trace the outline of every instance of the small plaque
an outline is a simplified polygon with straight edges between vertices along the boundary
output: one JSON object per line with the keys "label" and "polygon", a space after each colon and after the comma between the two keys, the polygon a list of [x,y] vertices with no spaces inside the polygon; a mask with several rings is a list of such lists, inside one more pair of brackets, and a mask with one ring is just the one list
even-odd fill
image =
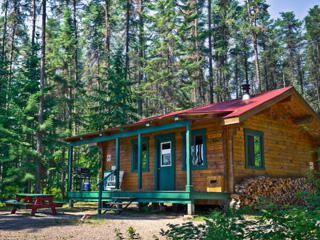
{"label": "small plaque", "polygon": [[215,134],[211,134],[207,137],[210,139],[215,138],[219,138],[223,135],[221,133],[217,133]]}
{"label": "small plaque", "polygon": [[217,145],[215,146],[211,146],[210,145],[209,150],[219,150],[223,148],[222,145]]}
{"label": "small plaque", "polygon": [[108,154],[107,157],[107,162],[110,162],[111,160],[111,154]]}
{"label": "small plaque", "polygon": [[314,168],[314,163],[313,162],[309,162],[310,169],[313,170]]}

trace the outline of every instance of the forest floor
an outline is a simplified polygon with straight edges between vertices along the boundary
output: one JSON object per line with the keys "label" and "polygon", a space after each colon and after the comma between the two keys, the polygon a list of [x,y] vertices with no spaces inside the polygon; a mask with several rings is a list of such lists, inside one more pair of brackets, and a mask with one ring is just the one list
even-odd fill
{"label": "forest floor", "polygon": [[[182,224],[191,220],[184,218],[183,213],[141,213],[137,212],[132,208],[120,215],[112,213],[109,213],[98,216],[95,206],[83,207],[78,206],[72,209],[66,208],[59,209],[56,216],[52,215],[50,209],[40,211],[34,216],[30,216],[30,210],[19,209],[16,214],[10,214],[10,210],[0,211],[0,240],[23,239],[133,239],[133,237],[140,237],[140,239],[166,239],[160,235],[161,229],[167,229],[167,224]],[[83,214],[90,214],[91,218],[82,221]]]}

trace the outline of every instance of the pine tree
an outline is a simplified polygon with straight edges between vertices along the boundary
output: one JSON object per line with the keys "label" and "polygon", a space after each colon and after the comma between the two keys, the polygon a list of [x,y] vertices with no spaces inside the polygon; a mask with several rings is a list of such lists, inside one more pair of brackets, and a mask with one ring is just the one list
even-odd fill
{"label": "pine tree", "polygon": [[[307,42],[308,56],[308,67],[310,72],[309,77],[314,86],[316,99],[311,100],[318,111],[320,110],[319,103],[320,105],[320,87],[319,83],[320,75],[320,9],[318,5],[310,9],[305,19],[306,33]],[[314,96],[313,92],[312,90],[308,96]]]}
{"label": "pine tree", "polygon": [[282,12],[280,13],[281,17],[282,18],[277,21],[277,24],[280,28],[280,32],[283,33],[279,35],[279,39],[283,41],[283,51],[285,56],[288,56],[289,62],[290,68],[289,66],[290,72],[290,79],[291,85],[297,87],[296,74],[296,58],[297,60],[299,42],[301,41],[301,36],[299,39],[299,33],[301,32],[302,22],[296,19],[295,20],[295,16],[293,12]]}
{"label": "pine tree", "polygon": [[260,70],[259,61],[258,42],[258,38],[262,33],[264,30],[263,21],[264,15],[268,13],[267,12],[268,5],[267,5],[265,0],[246,0],[247,9],[249,24],[248,28],[252,36],[255,58],[256,77],[257,79],[258,91],[260,92],[262,91],[261,86]]}

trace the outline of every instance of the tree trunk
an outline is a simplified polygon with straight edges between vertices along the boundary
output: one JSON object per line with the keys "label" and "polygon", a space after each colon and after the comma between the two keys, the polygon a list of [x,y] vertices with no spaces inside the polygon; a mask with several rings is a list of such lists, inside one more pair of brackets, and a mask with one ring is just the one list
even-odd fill
{"label": "tree trunk", "polygon": [[[318,107],[320,103],[320,92],[319,85],[320,69],[320,44],[318,41],[316,44],[317,49],[318,65],[318,71],[319,73],[317,78],[316,79],[317,95],[318,103]],[[319,107],[318,108],[319,110]]]}
{"label": "tree trunk", "polygon": [[127,73],[127,80],[129,77],[129,45],[130,39],[129,32],[130,24],[129,26],[130,18],[130,1],[128,0],[126,0],[126,35],[125,52],[125,65]]}
{"label": "tree trunk", "polygon": [[[64,200],[65,194],[65,165],[66,167],[65,162],[65,147],[63,147],[62,150],[62,157],[61,174],[61,188],[62,200]],[[63,123],[65,123],[66,119],[66,108],[65,106],[63,113]],[[64,131],[65,133],[66,129],[64,126]]]}
{"label": "tree trunk", "polygon": [[[216,87],[219,87],[220,85],[219,71],[218,62],[218,58],[216,53],[215,69],[216,79]],[[218,90],[216,94],[217,100],[217,102],[220,102],[220,94]]]}
{"label": "tree trunk", "polygon": [[[265,79],[266,87],[266,91],[269,91],[269,80],[268,76],[267,61],[265,54],[263,60],[264,61],[264,65]],[[266,45],[264,40],[263,45],[263,51],[266,52]]]}
{"label": "tree trunk", "polygon": [[17,21],[17,13],[18,11],[17,0],[15,0],[14,3],[14,10],[12,27],[12,31],[10,49],[9,66],[9,73],[7,90],[6,99],[7,105],[7,109],[9,109],[9,99],[11,86],[12,70],[13,53],[14,47],[14,41],[16,29]]}
{"label": "tree trunk", "polygon": [[289,23],[288,29],[289,33],[288,35],[289,41],[288,45],[289,49],[290,61],[291,80],[291,86],[294,86],[294,58],[293,60],[294,56],[294,48],[291,37],[291,33],[292,31],[291,26]]}
{"label": "tree trunk", "polygon": [[14,45],[14,41],[16,29],[17,21],[17,15],[18,9],[17,0],[15,0],[14,3],[14,13],[13,17],[12,32],[10,48],[10,55],[9,72],[10,75],[9,80],[9,89],[10,87],[11,78],[12,68],[13,52]]}
{"label": "tree trunk", "polygon": [[106,29],[105,33],[106,37],[106,52],[107,62],[107,66],[109,66],[110,54],[110,27],[109,10],[109,4],[110,4],[109,0],[105,0],[105,19]]}
{"label": "tree trunk", "polygon": [[254,50],[255,58],[256,75],[257,78],[258,90],[260,94],[262,90],[261,89],[261,81],[260,76],[259,61],[257,41],[257,37],[255,33],[252,33],[253,37]]}
{"label": "tree trunk", "polygon": [[5,11],[4,22],[3,31],[2,46],[2,62],[5,62],[6,58],[5,57],[5,46],[6,36],[7,24],[7,20],[8,4],[8,0],[7,0],[5,6]]}
{"label": "tree trunk", "polygon": [[33,48],[34,46],[35,40],[35,36],[36,20],[36,0],[33,0],[33,5],[32,20],[32,34],[31,41]]}
{"label": "tree trunk", "polygon": [[[195,20],[195,37],[196,41],[195,44],[196,50],[196,54],[197,70],[198,85],[198,89],[199,99],[201,99],[203,105],[205,102],[204,95],[202,91],[202,81],[201,72],[201,68],[199,65],[200,60],[201,60],[200,46],[198,38],[198,16]],[[196,15],[198,12],[197,3],[195,0],[195,11]]]}
{"label": "tree trunk", "polygon": [[236,98],[240,97],[239,96],[238,91],[239,85],[239,81],[238,77],[239,79],[239,74],[238,61],[238,57],[236,54],[235,63],[235,76],[236,92]]}
{"label": "tree trunk", "polygon": [[[140,86],[143,80],[143,75],[140,69],[144,67],[143,57],[144,57],[143,51],[144,37],[143,35],[144,33],[143,27],[144,29],[142,13],[143,11],[143,0],[139,0],[139,65],[138,82],[139,86]],[[141,94],[139,94],[138,103],[138,115],[142,116],[142,101]]]}
{"label": "tree trunk", "polygon": [[[257,34],[255,30],[256,29],[252,30],[251,30],[253,41],[254,50],[255,58],[256,76],[257,80],[258,88],[259,93],[261,93],[261,82],[260,75],[259,62],[258,49],[257,38]],[[250,21],[250,25],[255,28],[257,27],[256,20],[256,16],[252,16],[250,8],[250,5],[249,0],[245,0],[247,1],[247,7],[249,19]]]}
{"label": "tree trunk", "polygon": [[248,62],[247,49],[247,45],[245,39],[243,41],[244,49],[245,53],[244,51],[245,69],[246,80],[246,84],[249,84],[248,69]]}
{"label": "tree trunk", "polygon": [[74,58],[75,64],[75,73],[74,78],[76,85],[78,81],[78,37],[77,28],[76,11],[76,0],[74,0],[73,3],[73,10],[74,8],[73,15],[74,28],[75,42],[75,60]]}
{"label": "tree trunk", "polygon": [[[73,3],[73,17],[74,27],[75,45],[75,57],[74,61],[75,67],[74,77],[75,85],[79,84],[78,83],[78,36],[77,27],[76,10],[77,4],[76,0],[74,0]],[[76,121],[74,121],[74,135],[76,135],[76,131],[77,127],[76,125]],[[76,110],[78,109],[74,109],[74,113],[76,114]]]}
{"label": "tree trunk", "polygon": [[297,61],[299,76],[299,80],[302,93],[304,97],[306,97],[305,95],[304,80],[304,76],[302,62],[301,57],[299,54]]}
{"label": "tree trunk", "polygon": [[40,85],[40,89],[41,95],[40,93],[39,110],[39,116],[38,120],[39,124],[37,142],[37,146],[36,167],[36,177],[35,192],[38,193],[40,192],[40,171],[41,161],[40,163],[42,152],[41,154],[42,148],[42,139],[43,137],[42,132],[40,128],[43,123],[44,100],[44,94],[43,90],[44,90],[45,68],[45,48],[46,44],[45,42],[46,20],[46,0],[43,0],[43,4],[42,9],[43,7],[42,22],[42,39],[41,60],[41,68]]}
{"label": "tree trunk", "polygon": [[[69,133],[69,137],[71,137],[72,129],[72,125],[73,105],[73,84],[70,83],[72,82],[69,82],[69,103],[68,112],[69,110],[68,117],[68,125]],[[68,76],[70,81],[71,81],[72,77],[71,72],[71,63],[69,63],[70,65],[68,67]]]}
{"label": "tree trunk", "polygon": [[208,15],[209,19],[208,20],[209,30],[209,34],[208,38],[209,42],[209,77],[210,95],[210,101],[211,105],[214,101],[213,98],[213,68],[212,63],[213,65],[212,52],[212,38],[211,15],[211,0],[208,0]]}

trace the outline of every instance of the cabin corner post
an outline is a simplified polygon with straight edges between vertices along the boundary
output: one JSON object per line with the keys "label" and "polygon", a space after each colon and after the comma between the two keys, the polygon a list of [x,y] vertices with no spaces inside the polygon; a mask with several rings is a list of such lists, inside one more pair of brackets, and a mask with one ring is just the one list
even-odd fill
{"label": "cabin corner post", "polygon": [[191,192],[193,191],[192,179],[191,164],[191,125],[192,121],[190,120],[189,120],[186,126],[186,168],[187,180],[186,191]]}
{"label": "cabin corner post", "polygon": [[[72,168],[72,164],[73,150],[73,146],[70,145],[69,147],[68,158],[68,192],[72,190],[72,173],[73,175]],[[73,201],[71,200],[69,200],[69,207],[73,207]]]}
{"label": "cabin corner post", "polygon": [[227,128],[227,155],[228,153],[227,160],[227,177],[228,185],[227,183],[229,193],[234,193],[235,191],[234,171],[234,167],[233,150],[233,137],[235,134],[235,129],[233,128]]}
{"label": "cabin corner post", "polygon": [[119,189],[119,172],[120,168],[119,170],[120,166],[120,139],[118,136],[116,139],[116,169],[117,171],[115,172],[116,176],[116,189]]}
{"label": "cabin corner post", "polygon": [[142,187],[142,134],[140,134],[142,133],[138,134],[138,189],[141,189]]}

